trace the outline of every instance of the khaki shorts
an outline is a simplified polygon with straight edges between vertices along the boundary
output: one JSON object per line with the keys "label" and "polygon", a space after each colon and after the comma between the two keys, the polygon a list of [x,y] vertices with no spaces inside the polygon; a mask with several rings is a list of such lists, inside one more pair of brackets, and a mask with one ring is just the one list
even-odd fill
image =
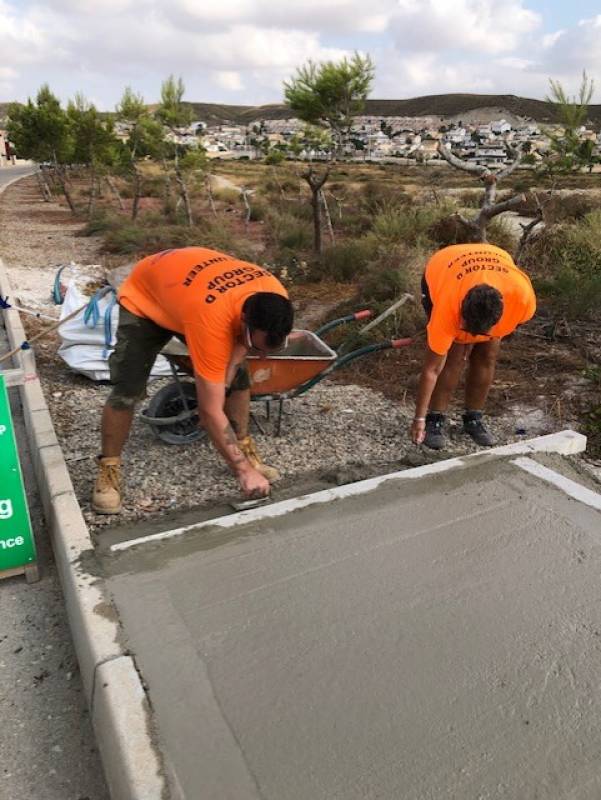
{"label": "khaki shorts", "polygon": [[[107,402],[113,408],[120,410],[130,409],[146,396],[146,388],[149,376],[157,356],[173,335],[185,343],[185,337],[181,334],[163,328],[147,318],[139,317],[120,305],[116,346],[109,359],[110,378],[113,388]],[[238,370],[231,385],[226,392],[245,390],[250,387],[250,380],[246,366],[242,365]]]}

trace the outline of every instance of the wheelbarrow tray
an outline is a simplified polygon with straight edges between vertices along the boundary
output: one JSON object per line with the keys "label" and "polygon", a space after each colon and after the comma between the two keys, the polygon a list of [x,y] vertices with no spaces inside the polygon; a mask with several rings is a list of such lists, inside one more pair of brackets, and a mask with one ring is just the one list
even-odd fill
{"label": "wheelbarrow tray", "polygon": [[[267,356],[248,355],[247,361],[251,382],[251,395],[278,396],[294,389],[320,374],[336,360],[337,354],[311,330],[293,330],[288,338],[288,343],[286,347]],[[162,351],[165,356],[188,374],[192,374],[191,362],[185,345],[174,338]]]}

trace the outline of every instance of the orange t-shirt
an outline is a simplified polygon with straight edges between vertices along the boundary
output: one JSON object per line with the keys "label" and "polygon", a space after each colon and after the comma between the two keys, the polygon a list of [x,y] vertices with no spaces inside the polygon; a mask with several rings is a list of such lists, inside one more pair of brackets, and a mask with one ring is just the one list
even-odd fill
{"label": "orange t-shirt", "polygon": [[206,248],[189,247],[180,249],[168,250],[147,257],[137,263],[119,290],[119,302],[133,314],[150,319],[163,328],[184,334],[195,371],[205,379],[218,383],[224,382],[236,339],[240,332],[241,308],[248,297],[258,292],[271,292],[287,297],[287,292],[280,282],[264,268]]}
{"label": "orange t-shirt", "polygon": [[[536,299],[529,277],[516,266],[509,254],[500,248],[489,244],[459,244],[440,249],[429,261],[425,270],[425,276],[433,306],[427,329],[428,344],[431,350],[440,355],[446,354],[454,341],[464,344],[487,341],[491,338],[501,338],[510,334],[518,325],[530,320],[536,309]],[[501,319],[490,331],[488,335],[472,335],[462,330],[461,307],[464,298],[468,291],[478,284],[487,284],[499,290],[503,298],[503,311]]]}

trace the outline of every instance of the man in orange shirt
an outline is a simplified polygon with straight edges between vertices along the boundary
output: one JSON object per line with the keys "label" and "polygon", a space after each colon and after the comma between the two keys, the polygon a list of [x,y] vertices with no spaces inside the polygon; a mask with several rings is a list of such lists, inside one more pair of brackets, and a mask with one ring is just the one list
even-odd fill
{"label": "man in orange shirt", "polygon": [[116,346],[109,363],[113,389],[103,410],[102,423],[102,451],[92,504],[97,513],[112,514],[121,512],[120,466],[122,450],[130,430],[136,403],[145,396],[147,380],[157,355],[174,334],[186,342],[194,368],[200,419],[215,446],[237,478],[241,488],[247,496],[265,496],[277,472],[262,463],[248,434],[250,402],[250,380],[244,362],[247,353],[265,354],[281,348],[292,328],[293,310],[285,289],[277,279],[263,268],[206,248],[188,247],[151,255],[137,263],[119,291],[120,315]]}
{"label": "man in orange shirt", "polygon": [[536,308],[536,299],[528,276],[517,267],[508,252],[489,244],[460,244],[441,249],[428,261],[422,281],[422,302],[428,318],[427,333],[427,351],[418,386],[415,415],[411,428],[411,436],[414,443],[423,443],[434,450],[444,447],[443,427],[447,409],[466,362],[468,366],[465,385],[465,412],[463,416],[464,431],[482,446],[491,446],[495,442],[482,421],[483,410],[493,378],[501,340],[532,317]]}

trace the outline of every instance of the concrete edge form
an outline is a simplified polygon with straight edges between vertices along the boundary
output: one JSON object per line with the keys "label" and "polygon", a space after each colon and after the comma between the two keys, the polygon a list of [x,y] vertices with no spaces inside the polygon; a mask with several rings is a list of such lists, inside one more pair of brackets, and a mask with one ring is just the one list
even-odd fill
{"label": "concrete edge form", "polygon": [[330,502],[348,497],[360,495],[374,490],[384,483],[393,480],[404,481],[436,474],[460,467],[464,467],[495,458],[536,453],[556,453],[562,455],[573,455],[583,452],[586,448],[587,437],[569,429],[560,432],[498,447],[464,456],[449,459],[352,483],[248,510],[242,511],[190,525],[121,542],[111,545],[110,552],[123,551],[138,545],[172,538],[202,529],[221,528],[230,528],[267,519],[279,517],[308,506]]}
{"label": "concrete edge form", "polygon": [[[21,350],[15,358],[16,366],[24,370],[24,380],[19,390],[29,447],[63,592],[69,622],[88,704],[111,795],[116,800],[160,800],[168,795],[160,755],[152,740],[149,704],[133,659],[125,653],[119,641],[119,620],[102,580],[83,571],[80,565],[82,556],[91,552],[94,548],[69,475],[35,368],[35,360],[31,350]],[[19,346],[26,338],[18,311],[4,311],[4,322],[11,347]],[[4,295],[12,295],[4,265],[0,258],[0,292]]]}

